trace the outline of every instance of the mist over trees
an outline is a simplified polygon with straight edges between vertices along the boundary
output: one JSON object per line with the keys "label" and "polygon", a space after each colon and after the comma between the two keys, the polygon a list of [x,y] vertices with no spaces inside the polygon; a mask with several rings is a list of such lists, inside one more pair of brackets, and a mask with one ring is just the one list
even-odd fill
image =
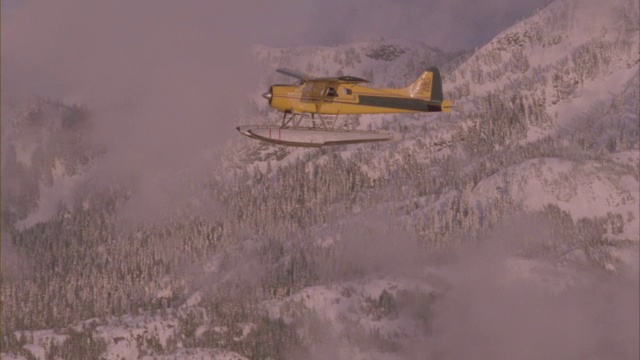
{"label": "mist over trees", "polygon": [[[183,201],[167,212],[133,221],[125,216],[143,185],[130,178],[106,184],[90,177],[91,165],[109,150],[89,141],[93,118],[90,108],[39,97],[6,103],[12,124],[3,118],[2,192],[1,352],[33,357],[25,345],[34,344],[45,348],[45,358],[99,358],[110,348],[131,340],[138,356],[188,356],[199,349],[228,350],[248,358],[317,358],[344,340],[363,353],[386,354],[395,358],[413,357],[423,339],[438,339],[437,314],[453,285],[417,274],[422,268],[452,261],[462,248],[490,242],[494,238],[508,239],[507,253],[518,260],[557,264],[560,269],[581,269],[597,278],[613,279],[637,276],[619,254],[637,248],[638,239],[623,237],[637,221],[638,211],[578,217],[561,208],[564,186],[552,184],[560,196],[533,211],[516,193],[527,185],[515,182],[520,173],[531,181],[563,161],[571,164],[560,182],[574,184],[588,177],[593,166],[605,179],[639,179],[640,100],[638,94],[638,29],[633,17],[621,16],[620,27],[629,35],[591,39],[548,64],[537,65],[528,52],[533,47],[551,48],[565,40],[566,29],[543,16],[500,36],[482,51],[451,54],[389,42],[317,51],[323,55],[308,63],[306,71],[325,76],[335,67],[348,73],[357,68],[370,73],[368,78],[383,85],[405,82],[428,63],[442,64],[446,95],[460,104],[454,116],[390,116],[373,125],[401,131],[404,141],[317,149],[293,149],[240,140],[228,147],[220,166],[204,177],[177,176],[175,191]],[[606,98],[584,99],[585,106],[563,120],[560,106],[576,98],[581,90],[614,73],[635,70],[635,75]],[[333,323],[307,306],[321,290],[337,296],[335,302],[353,305]],[[55,182],[81,178],[71,197],[59,198],[42,196]],[[410,56],[402,76],[358,66],[369,60],[382,67]],[[274,68],[298,49],[262,49],[260,57]],[[395,284],[368,292],[362,290],[373,277]],[[37,219],[31,216],[48,200],[55,209]],[[630,359],[636,350],[625,341],[617,356]],[[413,333],[404,332],[402,325],[387,332],[384,324],[409,323]],[[47,344],[36,344],[43,330],[53,329]],[[112,338],[108,329],[124,329]],[[610,347],[597,348],[605,358]],[[618,162],[616,155],[636,160]],[[162,330],[142,332],[147,326]],[[456,353],[445,347],[445,356]],[[638,201],[630,194],[624,201]]]}

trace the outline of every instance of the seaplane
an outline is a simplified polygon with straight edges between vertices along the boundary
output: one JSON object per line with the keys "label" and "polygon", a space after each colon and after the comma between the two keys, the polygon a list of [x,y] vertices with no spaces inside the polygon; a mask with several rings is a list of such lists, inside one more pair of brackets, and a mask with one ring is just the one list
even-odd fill
{"label": "seaplane", "polygon": [[[440,72],[435,66],[426,70],[410,85],[404,88],[372,88],[364,86],[367,80],[353,76],[325,77],[317,78],[286,68],[277,69],[276,72],[295,78],[298,82],[292,85],[273,84],[262,96],[269,102],[270,107],[283,113],[282,122],[277,125],[246,125],[235,128],[242,134],[251,138],[271,143],[291,146],[312,147],[386,141],[397,139],[395,134],[382,130],[358,130],[336,125],[338,115],[434,112],[450,112],[452,105],[451,100],[444,100]],[[323,116],[336,116],[331,121]]]}

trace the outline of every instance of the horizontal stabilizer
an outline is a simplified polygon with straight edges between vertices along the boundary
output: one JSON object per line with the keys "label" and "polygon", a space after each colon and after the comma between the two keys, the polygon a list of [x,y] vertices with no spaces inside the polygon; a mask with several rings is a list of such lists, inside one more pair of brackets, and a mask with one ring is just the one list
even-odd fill
{"label": "horizontal stabilizer", "polygon": [[452,102],[449,100],[444,100],[441,104],[441,111],[444,112],[451,112],[451,110],[453,106]]}

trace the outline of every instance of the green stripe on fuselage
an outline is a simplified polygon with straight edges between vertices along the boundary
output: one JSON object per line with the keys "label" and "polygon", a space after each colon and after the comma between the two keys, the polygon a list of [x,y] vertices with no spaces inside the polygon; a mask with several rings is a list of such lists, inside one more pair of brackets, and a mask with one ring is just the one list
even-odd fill
{"label": "green stripe on fuselage", "polygon": [[441,111],[441,107],[439,102],[429,102],[424,100],[401,97],[390,97],[374,96],[360,95],[358,105],[377,107],[383,107],[387,108],[426,112],[433,111]]}

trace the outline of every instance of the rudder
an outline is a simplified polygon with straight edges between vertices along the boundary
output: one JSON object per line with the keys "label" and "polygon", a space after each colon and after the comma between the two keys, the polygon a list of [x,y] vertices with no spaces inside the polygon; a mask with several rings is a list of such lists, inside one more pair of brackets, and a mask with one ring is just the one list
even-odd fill
{"label": "rudder", "polygon": [[412,84],[406,88],[409,96],[425,98],[432,101],[441,102],[443,101],[443,94],[441,77],[437,67],[431,67],[421,74],[421,76]]}

